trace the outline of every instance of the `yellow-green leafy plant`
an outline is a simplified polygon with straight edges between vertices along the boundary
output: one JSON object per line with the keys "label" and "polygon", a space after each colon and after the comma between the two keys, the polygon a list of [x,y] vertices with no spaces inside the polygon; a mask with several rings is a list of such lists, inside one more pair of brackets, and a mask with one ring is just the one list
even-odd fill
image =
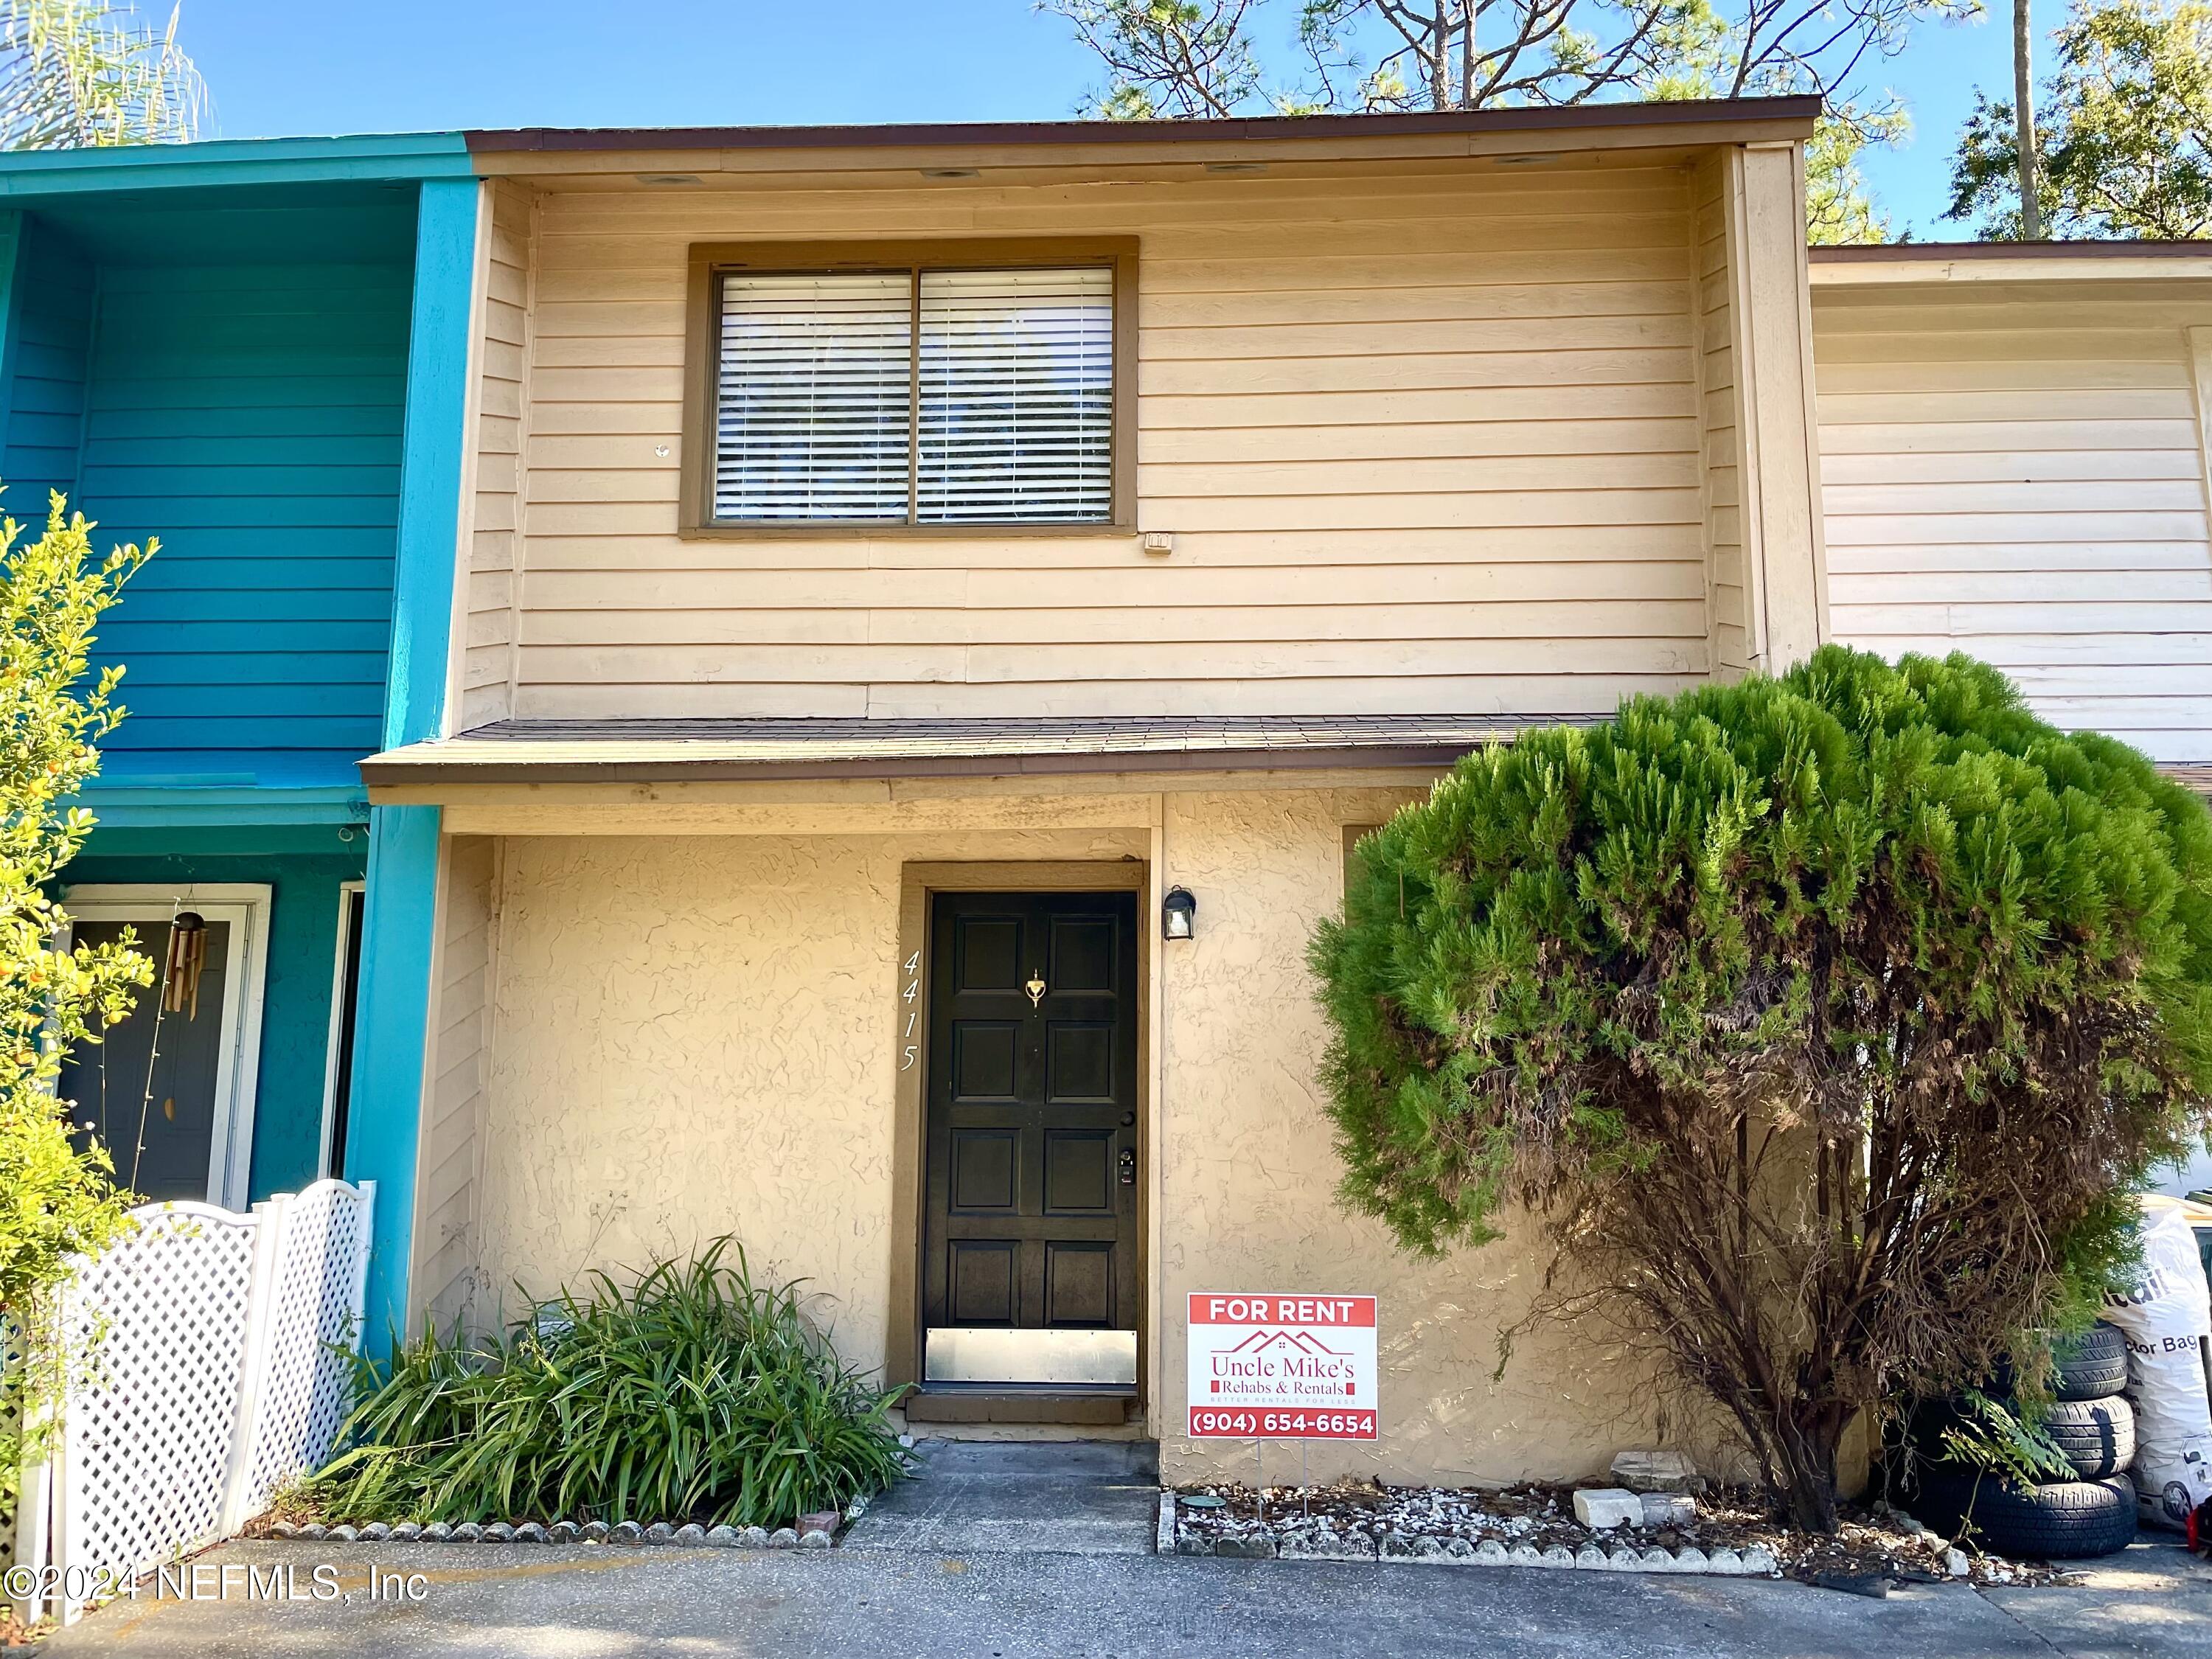
{"label": "yellow-green leafy plant", "polygon": [[76,1255],[98,1250],[124,1227],[129,1195],[118,1188],[107,1149],[72,1137],[71,1107],[55,1088],[65,1054],[128,1012],[135,988],[151,983],[153,966],[130,939],[63,948],[69,917],[52,893],[58,877],[94,826],[91,813],[71,801],[98,770],[97,744],[125,715],[115,696],[123,669],[89,670],[96,622],[157,545],[121,547],[97,558],[82,515],[67,515],[57,494],[42,537],[27,542],[15,520],[0,520],[0,1330],[10,1360],[0,1378],[0,1483],[11,1483],[63,1374],[64,1357],[52,1350],[50,1298]]}

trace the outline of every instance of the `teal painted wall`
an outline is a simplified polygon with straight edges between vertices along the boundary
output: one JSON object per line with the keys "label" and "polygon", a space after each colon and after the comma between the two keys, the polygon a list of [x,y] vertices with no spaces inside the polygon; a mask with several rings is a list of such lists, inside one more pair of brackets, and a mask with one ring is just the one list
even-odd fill
{"label": "teal painted wall", "polygon": [[10,302],[3,430],[0,434],[0,508],[33,531],[46,520],[50,489],[73,493],[84,416],[90,323],[94,302],[95,272],[82,254],[43,222],[26,215],[20,222]]}
{"label": "teal painted wall", "polygon": [[97,831],[65,872],[66,883],[121,883],[179,887],[189,883],[262,883],[273,887],[250,1178],[251,1198],[256,1202],[277,1191],[295,1191],[317,1177],[338,926],[340,884],[365,875],[368,843],[366,827],[352,829],[350,842],[341,841],[336,827],[305,826],[247,836],[235,830]]}
{"label": "teal painted wall", "polygon": [[246,223],[280,253],[233,264],[105,264],[91,334],[90,386],[76,495],[108,539],[163,544],[102,629],[102,655],[128,664],[125,697],[132,714],[108,745],[111,780],[143,771],[282,773],[351,781],[353,763],[378,746],[383,712],[407,362],[412,233],[386,207],[256,210]]}
{"label": "teal painted wall", "polygon": [[[381,745],[392,639],[419,193],[414,180],[40,193],[0,211],[7,321],[0,343],[0,460],[15,517],[28,519],[51,482],[99,525],[94,545],[159,538],[162,546],[100,628],[99,660],[123,662],[128,719],[104,745],[102,779],[86,798],[107,821],[64,875],[69,883],[264,882],[275,889],[249,1181],[255,1199],[315,1177],[324,1101],[341,882],[363,877],[369,840],[356,761]],[[443,439],[459,460],[459,422]]]}
{"label": "teal painted wall", "polygon": [[[423,143],[407,164],[422,183],[365,175],[341,155],[349,182],[69,193],[67,168],[0,156],[0,203],[80,250],[96,274],[76,501],[100,522],[100,542],[160,537],[162,548],[101,629],[102,653],[126,664],[129,719],[106,747],[102,788],[127,810],[130,826],[100,830],[68,879],[105,882],[262,881],[277,884],[251,1181],[256,1196],[308,1177],[319,1130],[339,881],[361,873],[361,852],[261,849],[254,797],[288,794],[350,814],[359,758],[380,747],[435,734],[441,724],[453,599],[480,187],[457,140]],[[348,1170],[380,1182],[369,1293],[372,1342],[404,1321],[440,841],[436,808],[375,809]],[[12,399],[12,371],[0,362],[0,398]],[[297,834],[337,834],[294,818]]]}
{"label": "teal painted wall", "polygon": [[[444,724],[471,339],[471,290],[482,194],[473,180],[430,180],[421,187],[407,399],[406,446],[395,593],[391,680],[383,734],[386,747],[434,737]],[[430,806],[372,807],[372,874],[368,886],[357,1046],[364,1059],[355,1071],[346,1174],[379,1182],[367,1294],[366,1337],[369,1352],[380,1358],[408,1322],[410,1256],[431,990],[429,975],[438,917],[441,811]]]}

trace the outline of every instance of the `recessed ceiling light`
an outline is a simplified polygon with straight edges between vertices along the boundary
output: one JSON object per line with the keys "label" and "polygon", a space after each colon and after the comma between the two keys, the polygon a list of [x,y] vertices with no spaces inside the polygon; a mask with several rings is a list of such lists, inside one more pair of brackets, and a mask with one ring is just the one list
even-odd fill
{"label": "recessed ceiling light", "polygon": [[921,173],[924,178],[946,179],[974,179],[980,176],[979,169],[957,167],[921,168]]}
{"label": "recessed ceiling light", "polygon": [[689,186],[700,185],[702,181],[697,175],[670,173],[645,173],[637,175],[637,181],[642,185],[659,186]]}

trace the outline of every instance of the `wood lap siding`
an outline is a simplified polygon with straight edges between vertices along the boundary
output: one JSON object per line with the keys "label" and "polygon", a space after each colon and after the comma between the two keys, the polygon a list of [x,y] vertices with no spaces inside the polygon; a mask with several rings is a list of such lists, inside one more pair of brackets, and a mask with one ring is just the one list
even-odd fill
{"label": "wood lap siding", "polygon": [[102,275],[79,495],[102,544],[158,536],[163,545],[101,628],[101,648],[130,665],[125,696],[132,713],[106,746],[134,750],[331,750],[354,757],[378,747],[388,635],[409,314],[406,268],[369,264],[107,269]]}
{"label": "wood lap siding", "polygon": [[[539,198],[528,393],[526,573],[514,714],[555,717],[1608,710],[1623,693],[1691,684],[1711,662],[1687,173],[1660,167],[1480,173],[1411,165],[1368,175],[1161,180],[1125,177],[1023,185],[564,191]],[[676,535],[687,249],[696,241],[992,235],[1140,237],[1139,522],[1176,536],[1173,555],[1147,557],[1127,535],[686,540]]]}
{"label": "wood lap siding", "polygon": [[444,874],[443,926],[437,961],[431,1077],[424,1098],[412,1283],[416,1303],[441,1329],[475,1313],[477,1243],[474,1238],[492,1027],[495,962],[497,854],[494,842],[484,837],[459,836],[448,842]]}
{"label": "wood lap siding", "polygon": [[512,713],[513,643],[520,596],[520,481],[528,357],[528,290],[533,205],[527,190],[502,181],[491,190],[492,222],[485,295],[484,337],[480,345],[475,503],[467,586],[465,652],[459,726],[465,727],[498,720]]}
{"label": "wood lap siding", "polygon": [[17,251],[15,313],[0,428],[0,510],[26,527],[26,539],[34,538],[49,515],[50,492],[58,490],[76,501],[77,454],[84,414],[94,283],[92,269],[58,237],[34,222],[26,222],[20,231],[22,244]]}
{"label": "wood lap siding", "polygon": [[1963,292],[1824,287],[1814,290],[1815,343],[1833,632],[1844,641],[1887,653],[1965,651],[2005,668],[2044,715],[2065,726],[2106,730],[2164,761],[2212,761],[2212,552],[2197,410],[2184,330],[2212,323],[2203,286],[2100,284],[2066,290],[1978,282]]}

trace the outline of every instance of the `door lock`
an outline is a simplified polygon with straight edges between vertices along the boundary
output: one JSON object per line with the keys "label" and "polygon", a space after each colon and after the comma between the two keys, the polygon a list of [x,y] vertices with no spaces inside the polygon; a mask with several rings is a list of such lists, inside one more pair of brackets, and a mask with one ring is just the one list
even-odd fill
{"label": "door lock", "polygon": [[1118,1163],[1119,1182],[1124,1186],[1133,1186],[1136,1184],[1136,1155],[1133,1149],[1124,1148],[1120,1154]]}

